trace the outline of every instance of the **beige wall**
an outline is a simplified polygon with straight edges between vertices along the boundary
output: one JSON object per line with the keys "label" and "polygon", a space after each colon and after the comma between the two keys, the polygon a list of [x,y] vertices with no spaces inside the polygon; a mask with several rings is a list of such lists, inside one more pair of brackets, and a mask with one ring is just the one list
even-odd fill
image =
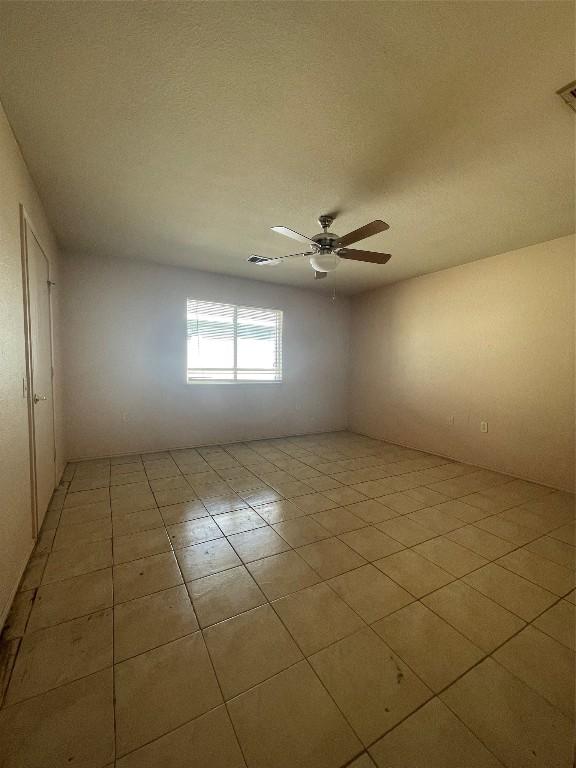
{"label": "beige wall", "polygon": [[55,338],[55,399],[58,472],[61,472],[63,458],[62,439],[58,292],[60,280],[57,248],[38,197],[4,113],[0,105],[0,403],[0,628],[32,548],[27,407],[23,392],[23,378],[25,374],[25,357],[19,209],[19,205],[23,204],[39,239],[50,261],[51,277],[57,284],[53,299]]}
{"label": "beige wall", "polygon": [[[403,282],[355,297],[352,306],[350,428],[378,438],[409,445],[561,488],[574,487],[574,236],[569,236]],[[488,421],[488,434],[480,433],[481,420]]]}
{"label": "beige wall", "polygon": [[[347,381],[349,302],[344,297],[333,303],[329,295],[196,271],[126,260],[82,257],[74,254],[66,256],[66,297],[64,306],[66,379],[65,384],[65,407],[67,422],[67,453],[69,457],[89,457],[345,428],[347,423]],[[186,384],[186,297],[282,309],[284,313],[284,382],[280,384]]]}

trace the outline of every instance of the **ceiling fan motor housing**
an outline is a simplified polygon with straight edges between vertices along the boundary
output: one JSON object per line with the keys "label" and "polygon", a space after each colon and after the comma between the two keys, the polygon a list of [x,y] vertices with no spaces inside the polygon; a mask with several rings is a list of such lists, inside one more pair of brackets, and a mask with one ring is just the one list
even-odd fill
{"label": "ceiling fan motor housing", "polygon": [[318,220],[319,224],[323,228],[323,232],[314,235],[311,239],[316,243],[318,250],[317,254],[310,257],[310,263],[316,272],[330,272],[336,269],[341,259],[334,250],[338,240],[338,236],[328,230],[335,219],[329,215],[321,215]]}

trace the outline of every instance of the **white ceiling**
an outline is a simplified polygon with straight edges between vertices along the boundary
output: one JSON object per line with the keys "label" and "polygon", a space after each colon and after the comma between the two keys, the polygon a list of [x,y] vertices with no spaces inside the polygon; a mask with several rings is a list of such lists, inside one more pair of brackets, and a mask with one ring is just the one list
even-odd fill
{"label": "white ceiling", "polygon": [[[216,272],[351,293],[574,232],[574,115],[554,92],[574,78],[573,4],[569,2],[52,2],[0,2],[0,96],[63,248],[189,266]],[[298,244],[269,231],[272,225],[285,225],[310,235],[318,231],[317,215],[334,209],[341,212],[332,229],[340,235],[378,217],[390,223],[390,230],[355,246],[394,254],[386,267],[346,262],[330,278],[314,284],[310,265],[302,259],[276,268],[251,266],[244,260],[252,253],[275,256],[299,250]]]}

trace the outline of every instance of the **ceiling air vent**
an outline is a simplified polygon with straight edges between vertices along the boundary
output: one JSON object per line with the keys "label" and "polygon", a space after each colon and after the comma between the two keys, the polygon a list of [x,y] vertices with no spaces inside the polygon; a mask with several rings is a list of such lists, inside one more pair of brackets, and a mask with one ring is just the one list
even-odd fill
{"label": "ceiling air vent", "polygon": [[558,90],[557,93],[566,103],[570,107],[576,112],[576,81],[573,82]]}

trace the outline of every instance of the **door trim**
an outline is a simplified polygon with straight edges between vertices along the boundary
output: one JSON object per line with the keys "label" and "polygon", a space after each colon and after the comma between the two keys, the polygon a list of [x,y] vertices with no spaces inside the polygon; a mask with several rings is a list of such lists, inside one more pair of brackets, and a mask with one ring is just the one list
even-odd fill
{"label": "door trim", "polygon": [[28,238],[32,234],[46,261],[49,281],[48,303],[49,317],[50,359],[52,386],[52,415],[54,447],[54,488],[57,483],[56,448],[54,394],[54,361],[53,352],[54,344],[53,336],[51,284],[51,264],[35,228],[24,206],[19,204],[20,220],[21,251],[22,271],[23,303],[25,346],[25,378],[23,382],[23,394],[27,402],[29,455],[30,463],[30,489],[32,538],[36,540],[39,532],[37,490],[37,467],[35,433],[35,422],[33,396],[34,390],[34,379],[31,332],[30,297],[28,251]]}

